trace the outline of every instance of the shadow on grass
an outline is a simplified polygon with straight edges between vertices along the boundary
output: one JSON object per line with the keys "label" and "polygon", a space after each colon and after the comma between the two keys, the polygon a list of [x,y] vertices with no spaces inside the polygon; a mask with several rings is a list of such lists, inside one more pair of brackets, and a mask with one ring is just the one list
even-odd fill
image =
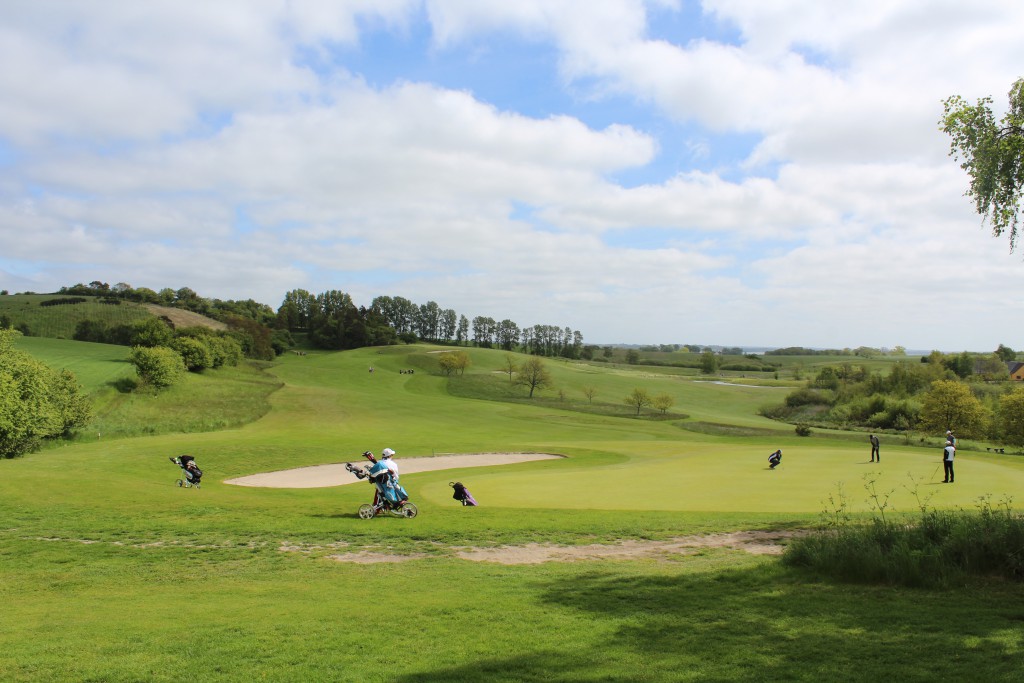
{"label": "shadow on grass", "polygon": [[800,681],[959,680],[1020,681],[1019,656],[1024,643],[1024,609],[1011,586],[988,584],[965,590],[932,592],[803,582],[801,575],[773,564],[709,574],[640,576],[601,570],[565,577],[540,588],[539,599],[560,615],[577,616],[578,637],[560,638],[561,648],[537,641],[535,650],[392,679],[403,683],[468,680],[479,681]]}
{"label": "shadow on grass", "polygon": [[134,378],[130,377],[123,377],[108,383],[111,386],[120,393],[125,394],[131,393],[137,389],[138,389],[139,385],[138,381]]}

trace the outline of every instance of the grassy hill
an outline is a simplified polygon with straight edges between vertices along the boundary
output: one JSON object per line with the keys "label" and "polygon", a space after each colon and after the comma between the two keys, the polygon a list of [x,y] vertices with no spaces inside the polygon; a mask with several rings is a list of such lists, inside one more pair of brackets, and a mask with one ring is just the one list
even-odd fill
{"label": "grassy hill", "polygon": [[[979,580],[949,592],[829,583],[783,567],[777,558],[710,542],[688,550],[632,556],[628,549],[691,536],[754,530],[790,531],[815,525],[833,500],[844,500],[851,515],[869,514],[875,505],[864,484],[886,495],[887,515],[916,511],[921,500],[941,509],[971,507],[984,495],[998,501],[1024,489],[1024,462],[1017,457],[970,453],[959,462],[956,487],[934,485],[935,450],[884,440],[882,465],[869,464],[867,442],[798,436],[757,414],[757,407],[784,384],[739,385],[646,368],[549,361],[555,385],[531,402],[509,389],[502,351],[468,349],[472,364],[462,377],[437,374],[437,347],[414,345],[331,353],[286,354],[273,364],[231,374],[209,373],[153,397],[135,397],[157,414],[218,420],[229,408],[216,387],[233,386],[229,394],[263,395],[267,410],[249,421],[205,432],[172,432],[169,419],[147,434],[61,446],[0,464],[0,588],[6,628],[0,630],[0,679],[16,681],[297,681],[702,681],[939,680],[1015,681],[1024,640],[1017,585]],[[348,460],[388,445],[403,459],[447,453],[525,451],[563,454],[560,460],[404,475],[403,483],[421,509],[418,518],[360,520],[354,512],[372,493],[365,484],[316,489],[259,489],[224,484],[232,476]],[[466,559],[471,549],[590,547],[591,543],[623,549],[618,558],[507,564]],[[637,386],[674,395],[673,416],[632,418],[621,397]],[[170,456],[188,452],[206,471],[202,490],[179,489]],[[465,509],[452,500],[448,481],[465,481],[482,506]],[[101,383],[102,350],[82,347],[83,367]],[[786,453],[780,470],[766,470],[766,455],[780,446]],[[57,357],[61,350],[36,346],[33,352]],[[593,411],[581,389],[596,388]],[[693,431],[696,425],[721,425],[720,431]]]}
{"label": "grassy hill", "polygon": [[[60,339],[72,339],[79,321],[90,320],[102,322],[108,327],[127,325],[154,316],[168,318],[176,327],[205,326],[219,330],[226,329],[226,325],[204,316],[180,309],[118,300],[107,301],[101,297],[54,294],[19,294],[0,296],[0,319],[8,320],[16,328],[27,327],[29,336]],[[77,301],[73,303],[47,304],[53,301]]]}

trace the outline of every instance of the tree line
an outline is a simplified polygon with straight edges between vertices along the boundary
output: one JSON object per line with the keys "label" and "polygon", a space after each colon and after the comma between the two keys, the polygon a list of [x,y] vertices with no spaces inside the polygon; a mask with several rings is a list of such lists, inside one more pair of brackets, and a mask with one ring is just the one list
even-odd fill
{"label": "tree line", "polygon": [[421,305],[401,296],[376,296],[368,307],[357,306],[349,294],[334,290],[315,295],[301,288],[287,292],[276,314],[276,327],[293,332],[305,332],[314,347],[339,350],[367,346],[424,341],[434,343],[522,351],[533,355],[581,358],[585,353],[582,333],[569,327],[538,324],[524,328],[508,318],[499,321],[487,316],[476,316],[471,319],[433,301]]}

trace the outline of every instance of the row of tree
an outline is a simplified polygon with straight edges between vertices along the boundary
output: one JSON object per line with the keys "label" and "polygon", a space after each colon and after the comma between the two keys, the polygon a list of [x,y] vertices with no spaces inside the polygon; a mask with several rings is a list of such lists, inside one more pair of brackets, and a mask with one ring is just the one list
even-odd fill
{"label": "row of tree", "polygon": [[580,358],[584,351],[582,333],[571,328],[539,324],[523,328],[509,319],[498,321],[488,316],[475,316],[472,320],[450,308],[443,308],[434,301],[419,305],[401,296],[377,296],[368,307],[357,307],[348,293],[333,290],[316,295],[300,288],[286,293],[277,313],[276,326],[294,332],[307,332],[311,343],[319,348],[345,349],[421,340],[435,343],[519,350],[533,355]]}

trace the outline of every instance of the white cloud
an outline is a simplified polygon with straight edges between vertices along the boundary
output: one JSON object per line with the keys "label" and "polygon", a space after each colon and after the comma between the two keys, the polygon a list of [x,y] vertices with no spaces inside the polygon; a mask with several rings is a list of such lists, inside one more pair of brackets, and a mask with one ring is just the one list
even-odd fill
{"label": "white cloud", "polygon": [[[1020,259],[987,234],[963,193],[966,182],[937,126],[943,97],[993,95],[998,104],[1024,62],[1024,9],[1012,2],[879,2],[836,6],[806,1],[705,0],[708,21],[735,27],[740,40],[725,44],[712,35],[654,33],[648,23],[653,12],[687,10],[681,1],[478,2],[474,0],[228,1],[195,6],[170,1],[76,3],[42,0],[5,7],[0,59],[19,66],[0,73],[0,289],[40,289],[96,279],[158,288],[187,286],[217,298],[254,298],[276,306],[288,289],[343,289],[364,305],[380,293],[434,301],[465,314],[571,326],[593,341],[990,348],[1024,334],[1024,326],[1002,314],[1000,294],[1024,285]],[[494,37],[557,54],[544,77],[565,87],[565,97],[533,109],[557,112],[541,119],[461,84],[452,65]],[[679,152],[681,173],[626,186],[614,178],[646,169]],[[716,163],[719,145],[738,132],[757,139],[744,163]],[[376,53],[381,35],[392,37],[394,53]],[[431,43],[421,55],[418,37],[426,30]],[[513,53],[503,68],[519,68]]]}

